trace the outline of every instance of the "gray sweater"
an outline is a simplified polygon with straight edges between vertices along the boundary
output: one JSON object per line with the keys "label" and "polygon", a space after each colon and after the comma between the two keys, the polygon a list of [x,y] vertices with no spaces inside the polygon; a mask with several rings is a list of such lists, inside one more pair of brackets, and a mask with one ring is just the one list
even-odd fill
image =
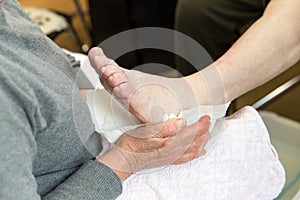
{"label": "gray sweater", "polygon": [[95,155],[101,151],[101,138],[94,133],[94,129],[89,112],[74,81],[75,77],[67,57],[55,44],[44,35],[41,31],[26,15],[16,0],[5,0],[0,5],[0,199],[6,200],[61,199],[114,199],[122,192],[122,185],[117,175],[109,168],[93,160]]}

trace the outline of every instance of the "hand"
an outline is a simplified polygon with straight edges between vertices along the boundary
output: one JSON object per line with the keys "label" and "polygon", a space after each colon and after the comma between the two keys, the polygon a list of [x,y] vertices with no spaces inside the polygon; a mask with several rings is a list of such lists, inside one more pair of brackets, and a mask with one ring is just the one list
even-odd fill
{"label": "hand", "polygon": [[180,164],[191,160],[202,154],[206,154],[203,148],[207,141],[209,134],[209,116],[204,116],[196,123],[186,127],[185,119],[172,119],[162,123],[152,124],[130,131],[125,134],[118,140],[113,148],[97,160],[108,166],[118,174],[122,181],[128,177],[133,173],[146,169],[156,167],[172,164]]}

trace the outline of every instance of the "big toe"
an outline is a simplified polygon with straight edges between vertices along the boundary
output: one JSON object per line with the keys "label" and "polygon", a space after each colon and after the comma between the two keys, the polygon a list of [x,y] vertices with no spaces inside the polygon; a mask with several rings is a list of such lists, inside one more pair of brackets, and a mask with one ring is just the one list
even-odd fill
{"label": "big toe", "polygon": [[101,68],[105,66],[110,64],[114,64],[114,62],[113,60],[106,57],[103,52],[101,48],[97,47],[95,47],[90,50],[89,51],[88,56],[91,64],[94,69],[99,73]]}
{"label": "big toe", "polygon": [[102,49],[98,47],[94,47],[90,49],[88,53],[90,57],[91,56],[97,56],[95,55],[103,56],[104,54]]}

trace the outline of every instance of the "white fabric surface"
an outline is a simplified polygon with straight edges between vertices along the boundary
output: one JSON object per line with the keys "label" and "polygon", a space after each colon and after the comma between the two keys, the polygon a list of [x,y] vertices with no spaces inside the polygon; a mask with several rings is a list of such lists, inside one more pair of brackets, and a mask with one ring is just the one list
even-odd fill
{"label": "white fabric surface", "polygon": [[285,172],[279,160],[275,149],[270,143],[269,135],[262,120],[256,111],[251,107],[246,107],[224,120],[224,125],[217,144],[210,154],[204,158],[199,158],[184,164],[178,165],[171,165],[163,168],[147,170],[133,175],[126,180],[123,184],[123,193],[118,200],[162,199],[202,199],[206,200],[215,199],[221,199],[228,200],[253,199],[257,200],[264,199],[274,199],[280,192],[284,186],[285,178]]}
{"label": "white fabric surface", "polygon": [[[98,86],[98,89],[94,91],[87,91],[87,102],[89,106],[95,126],[97,132],[107,139],[111,143],[115,143],[122,134],[128,131],[136,128],[140,126],[143,126],[135,116],[130,113],[119,104],[106,90],[101,88],[101,86]],[[211,116],[211,127],[210,131],[211,135],[211,139],[207,143],[205,147],[204,147],[207,152],[210,152],[213,147],[218,139],[218,134],[220,133],[222,126],[214,127],[216,120],[224,116],[229,105],[229,103],[221,105],[213,106],[201,106],[197,107],[187,110],[182,111],[178,116],[187,119],[187,124],[189,125],[196,122],[201,116],[206,115]],[[166,120],[168,117],[162,115],[162,120]]]}

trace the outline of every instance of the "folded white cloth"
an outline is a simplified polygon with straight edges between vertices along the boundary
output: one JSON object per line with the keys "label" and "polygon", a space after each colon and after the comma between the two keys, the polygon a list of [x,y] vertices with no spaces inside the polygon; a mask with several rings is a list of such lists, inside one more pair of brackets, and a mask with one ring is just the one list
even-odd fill
{"label": "folded white cloth", "polygon": [[[285,172],[279,160],[275,149],[270,143],[269,135],[262,120],[256,111],[251,107],[246,107],[231,116],[223,120],[223,127],[217,144],[207,157],[203,158],[201,157],[186,163],[179,165],[174,165],[143,171],[133,175],[126,180],[123,184],[123,193],[117,200],[152,199],[203,199],[207,200],[214,199],[234,199],[238,200],[243,199],[274,199],[280,192],[284,186],[285,178]],[[222,122],[220,120],[217,124]]]}
{"label": "folded white cloth", "polygon": [[[136,128],[143,125],[138,119],[124,108],[104,89],[99,85],[97,90],[87,92],[87,102],[89,106],[95,126],[97,132],[107,139],[111,143],[115,143],[122,134],[128,131]],[[200,106],[192,108],[193,109],[183,110],[178,116],[186,119],[188,125],[196,122],[201,116],[205,115],[209,115],[211,118],[211,126],[210,128],[211,138],[204,147],[207,152],[210,152],[213,147],[218,139],[218,135],[220,132],[222,127],[222,123],[215,127],[214,125],[218,119],[224,116],[230,103],[226,104],[219,105],[213,106]],[[164,121],[171,117],[176,117],[173,113],[163,116],[160,120]]]}

